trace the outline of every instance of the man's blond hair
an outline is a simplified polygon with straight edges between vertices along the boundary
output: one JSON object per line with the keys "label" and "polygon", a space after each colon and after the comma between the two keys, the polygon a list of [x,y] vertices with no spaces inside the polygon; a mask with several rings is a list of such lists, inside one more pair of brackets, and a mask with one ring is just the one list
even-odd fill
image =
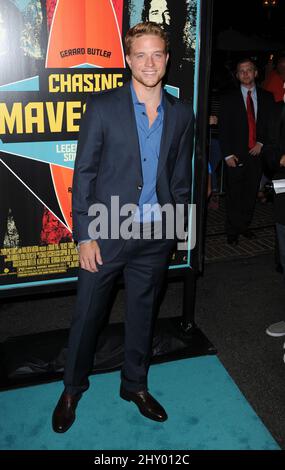
{"label": "man's blond hair", "polygon": [[125,51],[128,56],[131,52],[131,48],[133,40],[144,35],[154,35],[160,37],[164,41],[165,45],[165,53],[168,53],[169,47],[169,42],[168,37],[166,33],[157,23],[153,22],[146,22],[142,23],[139,23],[133,27],[129,29],[130,30],[126,33],[125,40]]}

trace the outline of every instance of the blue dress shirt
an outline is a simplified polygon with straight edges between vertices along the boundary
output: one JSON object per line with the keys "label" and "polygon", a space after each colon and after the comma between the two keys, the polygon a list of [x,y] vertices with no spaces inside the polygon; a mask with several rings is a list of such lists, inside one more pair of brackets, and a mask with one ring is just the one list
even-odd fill
{"label": "blue dress shirt", "polygon": [[[156,191],[156,181],[159,156],[164,117],[163,101],[162,97],[160,104],[157,109],[158,115],[150,128],[149,125],[149,120],[146,112],[146,108],[144,103],[139,102],[132,84],[131,82],[131,90],[137,128],[139,141],[140,152],[143,182],[142,191],[139,200],[138,210],[136,212],[133,221],[147,223],[153,221],[161,220],[161,213],[159,207],[153,205],[158,204],[158,202]],[[153,206],[151,211],[149,207],[144,207],[145,204]]]}

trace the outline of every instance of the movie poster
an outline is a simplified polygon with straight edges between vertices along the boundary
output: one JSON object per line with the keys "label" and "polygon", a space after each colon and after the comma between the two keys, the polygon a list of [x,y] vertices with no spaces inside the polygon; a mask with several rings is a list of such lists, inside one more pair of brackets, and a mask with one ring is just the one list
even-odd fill
{"label": "movie poster", "polygon": [[[196,44],[199,37],[199,0],[0,0],[0,292],[26,287],[72,282],[76,281],[78,266],[78,253],[72,238],[71,194],[73,171],[81,116],[84,112],[88,93],[97,93],[121,86],[129,77],[125,62],[122,38],[130,27],[139,22],[148,20],[158,22],[169,34],[171,51],[171,60],[166,86],[167,90],[176,96],[192,100],[195,112],[196,80],[199,65]],[[189,265],[189,252],[174,253],[170,268],[177,268]]]}

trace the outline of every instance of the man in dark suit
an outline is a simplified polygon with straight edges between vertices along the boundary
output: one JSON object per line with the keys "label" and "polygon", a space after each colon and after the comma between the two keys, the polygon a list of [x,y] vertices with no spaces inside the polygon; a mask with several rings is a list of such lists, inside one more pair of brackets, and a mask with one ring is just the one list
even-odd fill
{"label": "man in dark suit", "polygon": [[255,80],[257,73],[255,64],[249,59],[238,62],[236,75],[241,87],[223,96],[221,100],[219,127],[220,142],[223,156],[226,162],[226,230],[228,244],[238,244],[240,234],[250,239],[255,237],[254,233],[249,229],[253,214],[257,192],[262,172],[261,157],[262,147],[268,140],[268,126],[274,103],[272,94],[256,87]]}
{"label": "man in dark suit", "polygon": [[[153,327],[159,292],[167,268],[169,254],[175,243],[175,239],[167,237],[167,228],[159,207],[167,204],[174,208],[177,204],[186,205],[190,202],[191,162],[193,138],[193,113],[191,107],[172,97],[162,90],[162,79],[165,73],[168,60],[168,43],[166,34],[157,24],[149,22],[139,24],[129,30],[125,40],[127,61],[132,73],[132,80],[123,87],[103,94],[91,96],[81,126],[73,183],[73,221],[74,239],[79,242],[80,269],[78,285],[77,304],[71,327],[64,380],[65,388],[53,414],[53,429],[57,432],[65,432],[72,424],[75,418],[75,410],[82,393],[89,388],[88,376],[92,368],[96,337],[105,312],[113,284],[119,273],[123,272],[127,295],[127,310],[125,324],[124,364],[122,369],[120,395],[125,400],[134,402],[144,416],[156,421],[164,421],[168,418],[165,409],[148,393],[147,376],[151,356]],[[125,204],[131,205],[131,238],[124,229],[118,233],[112,226],[112,233],[106,236],[96,232],[96,211],[100,204],[107,208],[108,222],[119,221],[121,228],[126,220]],[[112,214],[112,199],[116,195],[117,210]],[[162,236],[157,238],[157,227],[161,229]],[[140,236],[145,231],[146,237]]]}
{"label": "man in dark suit", "polygon": [[[266,167],[272,176],[272,180],[285,180],[285,106],[284,102],[277,102],[275,105],[275,112],[270,127],[270,140],[267,146],[265,146],[263,156]],[[274,195],[274,218],[277,238],[280,263],[283,270],[283,277],[285,282],[285,192],[281,192]],[[271,336],[276,337],[285,336],[285,320],[280,321],[272,324],[266,329],[266,333]]]}

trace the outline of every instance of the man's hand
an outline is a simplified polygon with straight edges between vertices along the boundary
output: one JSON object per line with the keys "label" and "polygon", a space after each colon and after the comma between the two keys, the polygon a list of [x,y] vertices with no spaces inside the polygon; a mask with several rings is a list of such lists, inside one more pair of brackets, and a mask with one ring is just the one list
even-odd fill
{"label": "man's hand", "polygon": [[250,155],[254,156],[258,156],[260,154],[262,147],[263,146],[259,143],[256,143],[254,147],[249,151]]}
{"label": "man's hand", "polygon": [[84,242],[79,245],[79,260],[81,268],[86,270],[90,272],[98,272],[97,264],[102,265],[103,263],[101,256],[100,249],[97,241],[94,240],[90,241]]}
{"label": "man's hand", "polygon": [[281,157],[280,161],[280,165],[281,167],[285,167],[285,154]]}
{"label": "man's hand", "polygon": [[238,158],[234,155],[231,156],[231,157],[225,160],[227,165],[232,168],[237,166]]}

